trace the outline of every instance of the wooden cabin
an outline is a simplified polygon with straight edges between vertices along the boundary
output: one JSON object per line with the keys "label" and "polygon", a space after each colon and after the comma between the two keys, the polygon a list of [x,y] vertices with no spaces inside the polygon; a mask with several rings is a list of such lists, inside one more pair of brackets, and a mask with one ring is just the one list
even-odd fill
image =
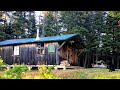
{"label": "wooden cabin", "polygon": [[46,37],[42,37],[38,39],[34,38],[15,39],[14,39],[2,41],[0,43],[0,55],[4,61],[6,63],[10,65],[15,64],[13,63],[21,64],[36,65],[44,64],[47,65],[56,65],[60,64],[61,61],[66,60],[71,64],[69,65],[78,65],[78,57],[83,50],[84,48],[84,44],[79,34],[69,34],[65,35],[61,35]]}

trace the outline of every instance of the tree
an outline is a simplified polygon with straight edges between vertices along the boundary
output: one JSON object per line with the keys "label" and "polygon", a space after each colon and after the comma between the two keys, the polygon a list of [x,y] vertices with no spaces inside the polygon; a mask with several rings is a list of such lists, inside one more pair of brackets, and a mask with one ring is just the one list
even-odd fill
{"label": "tree", "polygon": [[44,18],[44,23],[43,27],[44,25],[44,30],[45,36],[50,36],[59,35],[60,29],[58,18],[56,14],[58,14],[58,13],[53,11],[49,11],[49,13],[47,13],[47,14]]}
{"label": "tree", "polygon": [[12,13],[12,16],[13,22],[11,22],[11,26],[12,36],[11,38],[22,38],[35,37],[36,33],[35,35],[36,31],[36,26],[35,15],[34,11],[16,11]]}
{"label": "tree", "polygon": [[[64,32],[60,32],[64,34],[69,33],[76,33],[80,34],[86,45],[86,50],[84,54],[85,60],[83,60],[84,64],[84,67],[91,67],[91,62],[94,62],[96,58],[96,60],[98,60],[99,49],[102,47],[100,45],[102,41],[101,34],[102,30],[104,30],[105,22],[105,12],[101,11],[63,11],[61,12],[61,16],[60,20],[62,24],[62,25],[65,30]],[[94,57],[97,57],[95,58],[94,60]]]}
{"label": "tree", "polygon": [[109,15],[112,17],[120,18],[120,11],[109,11]]}
{"label": "tree", "polygon": [[[36,24],[35,15],[34,11],[1,11],[0,14],[1,18],[0,16],[0,19],[2,19],[4,20],[1,20],[0,29],[1,32],[0,33],[1,40],[10,39],[18,38],[22,38],[35,37],[36,33]],[[9,18],[3,18],[3,15],[5,15]]]}
{"label": "tree", "polygon": [[111,18],[111,21],[109,22],[110,26],[110,31],[112,31],[108,33],[112,36],[111,40],[111,44],[109,44],[111,48],[112,58],[112,63],[117,67],[115,68],[120,68],[120,59],[119,54],[120,56],[120,52],[119,48],[120,50],[120,45],[119,40],[120,42],[119,38],[120,40],[119,36],[120,38],[120,29],[119,31],[120,28],[118,24],[118,23],[120,16],[120,11],[109,11],[108,13],[108,17]]}
{"label": "tree", "polygon": [[7,20],[9,17],[9,15],[7,11],[0,11],[0,40],[3,40],[7,38],[9,39],[10,37],[9,33],[10,31],[5,30],[8,29],[9,25],[7,21]]}

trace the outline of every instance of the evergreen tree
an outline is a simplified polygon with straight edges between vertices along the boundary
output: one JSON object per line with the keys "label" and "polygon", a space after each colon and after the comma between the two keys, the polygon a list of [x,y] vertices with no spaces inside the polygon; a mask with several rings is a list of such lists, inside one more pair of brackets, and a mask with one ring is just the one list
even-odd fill
{"label": "evergreen tree", "polygon": [[44,19],[45,20],[44,23],[43,27],[44,25],[44,30],[45,36],[52,36],[59,35],[59,29],[60,31],[59,25],[59,21],[56,20],[58,19],[55,15],[54,17],[54,12],[53,11],[49,11],[49,14],[48,12]]}
{"label": "evergreen tree", "polygon": [[62,24],[64,29],[65,29],[67,30],[63,32],[66,33],[79,33],[84,41],[84,42],[86,45],[86,50],[84,56],[85,58],[84,63],[85,61],[84,67],[91,67],[90,63],[94,58],[95,56],[98,61],[98,52],[100,47],[99,46],[101,42],[99,42],[103,40],[100,38],[101,32],[104,28],[105,22],[104,24],[104,19],[105,15],[104,12],[100,11],[99,12],[93,11],[64,11],[62,12],[61,13],[61,20],[60,20]]}

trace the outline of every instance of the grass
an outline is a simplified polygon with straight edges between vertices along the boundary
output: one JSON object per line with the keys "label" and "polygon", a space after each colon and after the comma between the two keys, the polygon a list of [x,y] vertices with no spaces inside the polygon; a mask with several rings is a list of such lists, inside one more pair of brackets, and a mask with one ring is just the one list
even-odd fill
{"label": "grass", "polygon": [[[62,70],[53,70],[54,75],[61,77],[63,79],[120,79],[120,71],[118,68],[117,70],[113,72],[109,72],[109,70],[104,68],[90,68],[88,69],[80,69],[72,70],[74,69],[70,70],[72,69]],[[32,71],[28,71],[24,74],[23,74],[22,78],[25,79],[34,79],[35,76],[39,76],[39,71],[37,70],[30,70]],[[0,75],[2,75],[4,72],[5,71],[0,71]]]}
{"label": "grass", "polygon": [[59,74],[60,75],[56,74],[59,76],[63,78],[61,79],[120,79],[120,70],[117,69],[117,70],[113,72],[109,72],[109,70],[104,68],[88,68],[90,69],[86,69],[72,70],[74,71],[70,70],[72,71],[67,74],[63,74],[65,75]]}

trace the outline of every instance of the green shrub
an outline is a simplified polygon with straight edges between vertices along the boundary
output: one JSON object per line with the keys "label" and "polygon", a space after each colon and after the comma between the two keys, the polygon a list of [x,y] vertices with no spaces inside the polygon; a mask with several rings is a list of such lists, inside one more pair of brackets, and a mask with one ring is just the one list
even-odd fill
{"label": "green shrub", "polygon": [[48,66],[48,70],[51,72],[54,68],[53,66]]}
{"label": "green shrub", "polygon": [[47,68],[45,65],[42,65],[42,66],[38,68],[40,75],[35,77],[35,79],[61,79],[59,77],[55,76],[52,72],[52,67]]}
{"label": "green shrub", "polygon": [[0,65],[3,65],[3,61],[1,57],[0,60]]}
{"label": "green shrub", "polygon": [[3,59],[0,57],[0,71],[4,70],[5,69],[1,66],[4,65]]}
{"label": "green shrub", "polygon": [[21,79],[23,77],[21,76],[26,70],[27,72],[28,68],[26,65],[14,65],[12,69],[6,70],[4,75],[3,78],[10,79]]}

